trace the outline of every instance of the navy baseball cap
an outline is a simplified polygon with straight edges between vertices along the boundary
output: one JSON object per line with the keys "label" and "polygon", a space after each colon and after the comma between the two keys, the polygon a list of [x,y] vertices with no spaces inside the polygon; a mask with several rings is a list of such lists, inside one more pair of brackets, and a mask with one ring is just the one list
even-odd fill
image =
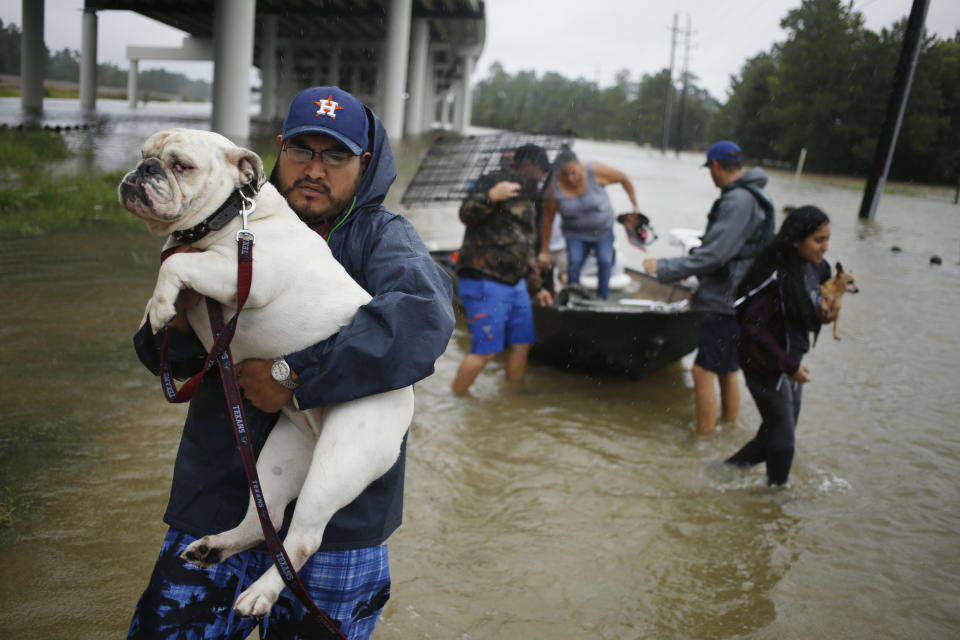
{"label": "navy baseball cap", "polygon": [[365,106],[349,93],[337,87],[322,86],[309,88],[299,93],[292,102],[282,128],[281,140],[285,141],[292,137],[305,133],[319,133],[331,136],[341,142],[355,155],[361,155],[368,147],[368,120]]}
{"label": "navy baseball cap", "polygon": [[728,140],[721,140],[711,145],[707,152],[707,159],[703,166],[708,166],[711,161],[716,160],[725,160],[729,159],[742,160],[742,149],[735,143]]}

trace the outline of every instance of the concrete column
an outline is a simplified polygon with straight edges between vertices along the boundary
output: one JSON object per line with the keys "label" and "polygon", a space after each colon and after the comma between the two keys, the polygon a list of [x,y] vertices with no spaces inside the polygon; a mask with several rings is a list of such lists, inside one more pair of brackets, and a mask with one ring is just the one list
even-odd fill
{"label": "concrete column", "polygon": [[262,21],[263,32],[262,37],[260,63],[261,81],[261,118],[265,120],[271,120],[277,117],[278,105],[277,95],[278,91],[277,37],[278,25],[278,15],[265,15]]}
{"label": "concrete column", "polygon": [[327,84],[331,86],[340,86],[341,63],[341,47],[335,44],[332,48],[330,53]]}
{"label": "concrete column", "polygon": [[461,92],[460,84],[460,80],[456,80],[454,85],[451,87],[450,94],[453,98],[451,110],[451,115],[449,123],[452,130],[462,133],[460,125],[462,118],[462,101],[460,96]]}
{"label": "concrete column", "polygon": [[450,128],[451,120],[452,103],[451,99],[450,91],[448,90],[443,92],[441,98],[442,102],[441,107],[441,129],[446,130]]}
{"label": "concrete column", "polygon": [[461,134],[465,134],[470,123],[472,107],[472,90],[470,82],[474,67],[474,57],[472,51],[461,53],[461,67],[464,75],[458,85],[457,96],[457,115],[456,130]]}
{"label": "concrete column", "polygon": [[96,10],[85,8],[82,15],[82,33],[79,90],[80,103],[83,111],[88,112],[94,111],[96,107],[97,87],[97,52],[98,20]]}
{"label": "concrete column", "polygon": [[436,120],[437,94],[436,87],[437,82],[434,64],[434,56],[432,52],[428,52],[426,64],[424,84],[423,87],[423,102],[424,106],[421,115],[421,131],[431,131],[434,127]]}
{"label": "concrete column", "polygon": [[280,88],[278,103],[279,116],[284,119],[290,104],[298,92],[307,87],[297,87],[296,80],[294,46],[289,44],[282,49],[282,59],[280,63],[281,72],[280,79]]}
{"label": "concrete column", "polygon": [[352,69],[349,93],[352,93],[355,97],[361,93],[361,81],[360,77],[361,71],[359,64],[355,62]]}
{"label": "concrete column", "polygon": [[244,142],[249,138],[250,126],[249,108],[250,104],[250,73],[253,57],[254,24],[256,0],[215,0],[214,13],[214,73],[212,129],[237,142]]}
{"label": "concrete column", "polygon": [[128,105],[130,109],[135,109],[137,106],[138,80],[138,71],[139,61],[135,59],[131,59],[129,62],[127,87],[128,99]]}
{"label": "concrete column", "polygon": [[22,0],[22,19],[20,79],[21,83],[21,105],[24,112],[33,116],[39,116],[43,109],[43,96],[46,55],[44,51],[44,0]]}
{"label": "concrete column", "polygon": [[403,135],[404,92],[406,85],[406,76],[409,46],[412,5],[412,0],[391,0],[388,16],[386,46],[383,70],[385,74],[384,83],[378,83],[382,88],[380,115],[389,137],[398,141]]}
{"label": "concrete column", "polygon": [[405,117],[405,134],[409,136],[416,136],[421,134],[423,130],[423,117],[422,112],[425,107],[424,99],[425,95],[426,72],[429,44],[429,23],[427,19],[421,18],[414,20],[411,32],[411,48],[408,82],[408,98]]}

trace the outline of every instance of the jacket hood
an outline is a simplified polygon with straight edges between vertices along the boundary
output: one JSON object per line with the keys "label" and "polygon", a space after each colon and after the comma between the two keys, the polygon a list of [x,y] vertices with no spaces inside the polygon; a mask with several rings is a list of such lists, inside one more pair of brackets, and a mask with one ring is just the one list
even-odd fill
{"label": "jacket hood", "polygon": [[[369,150],[371,154],[370,160],[358,186],[356,194],[356,202],[353,207],[352,213],[356,212],[370,206],[379,206],[383,201],[397,174],[396,164],[388,137],[381,121],[365,104],[370,128],[368,135],[370,141]],[[276,186],[276,163],[270,175],[269,181]],[[344,212],[341,213],[336,220],[340,220]]]}
{"label": "jacket hood", "polygon": [[747,184],[753,184],[761,188],[765,187],[769,179],[766,173],[760,167],[754,167],[742,172],[740,178],[724,186],[723,191]]}
{"label": "jacket hood", "polygon": [[397,169],[391,145],[384,127],[380,119],[366,106],[370,127],[369,133],[371,158],[358,187],[355,208],[361,208],[373,205],[380,205],[397,176]]}

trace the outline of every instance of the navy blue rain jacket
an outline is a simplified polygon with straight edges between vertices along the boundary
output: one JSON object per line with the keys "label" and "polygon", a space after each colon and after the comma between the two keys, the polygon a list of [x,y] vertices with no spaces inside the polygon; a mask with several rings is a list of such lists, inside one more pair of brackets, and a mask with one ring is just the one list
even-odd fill
{"label": "navy blue rain jacket", "polygon": [[[321,343],[285,357],[304,383],[295,394],[302,409],[344,401],[413,384],[433,373],[435,361],[445,350],[454,326],[451,279],[433,260],[410,221],[383,208],[382,202],[397,173],[388,138],[379,120],[368,110],[372,124],[371,160],[361,180],[352,211],[342,213],[327,241],[334,255],[373,299],[359,310],[352,323]],[[196,537],[235,527],[246,512],[249,494],[218,372],[215,366],[204,378],[191,401],[176,460],[170,497],[163,521]],[[321,550],[359,548],[381,544],[401,523],[406,441],[393,469],[370,485],[354,502],[335,513],[324,533]],[[176,376],[187,377],[202,366],[204,351],[199,341],[170,329],[170,354]],[[147,322],[133,339],[141,361],[156,374],[159,370],[159,342]],[[245,403],[247,426],[258,453],[277,418]]]}

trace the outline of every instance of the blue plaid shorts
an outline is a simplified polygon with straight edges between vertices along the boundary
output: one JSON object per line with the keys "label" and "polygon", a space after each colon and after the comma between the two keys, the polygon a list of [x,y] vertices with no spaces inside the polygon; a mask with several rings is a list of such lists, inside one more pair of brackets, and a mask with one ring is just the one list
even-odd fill
{"label": "blue plaid shorts", "polygon": [[[323,639],[330,637],[308,614],[305,608],[287,589],[283,590],[268,616],[261,620],[241,617],[232,609],[235,598],[273,564],[270,554],[248,551],[240,553],[209,569],[199,568],[182,560],[179,555],[195,538],[172,528],[166,535],[149,584],[138,602],[128,633],[130,639],[225,640],[243,640],[259,625],[261,638],[271,640]],[[365,640],[372,634],[380,613],[390,595],[390,580],[387,545],[367,548],[315,553],[298,574],[312,598],[350,640]]]}

